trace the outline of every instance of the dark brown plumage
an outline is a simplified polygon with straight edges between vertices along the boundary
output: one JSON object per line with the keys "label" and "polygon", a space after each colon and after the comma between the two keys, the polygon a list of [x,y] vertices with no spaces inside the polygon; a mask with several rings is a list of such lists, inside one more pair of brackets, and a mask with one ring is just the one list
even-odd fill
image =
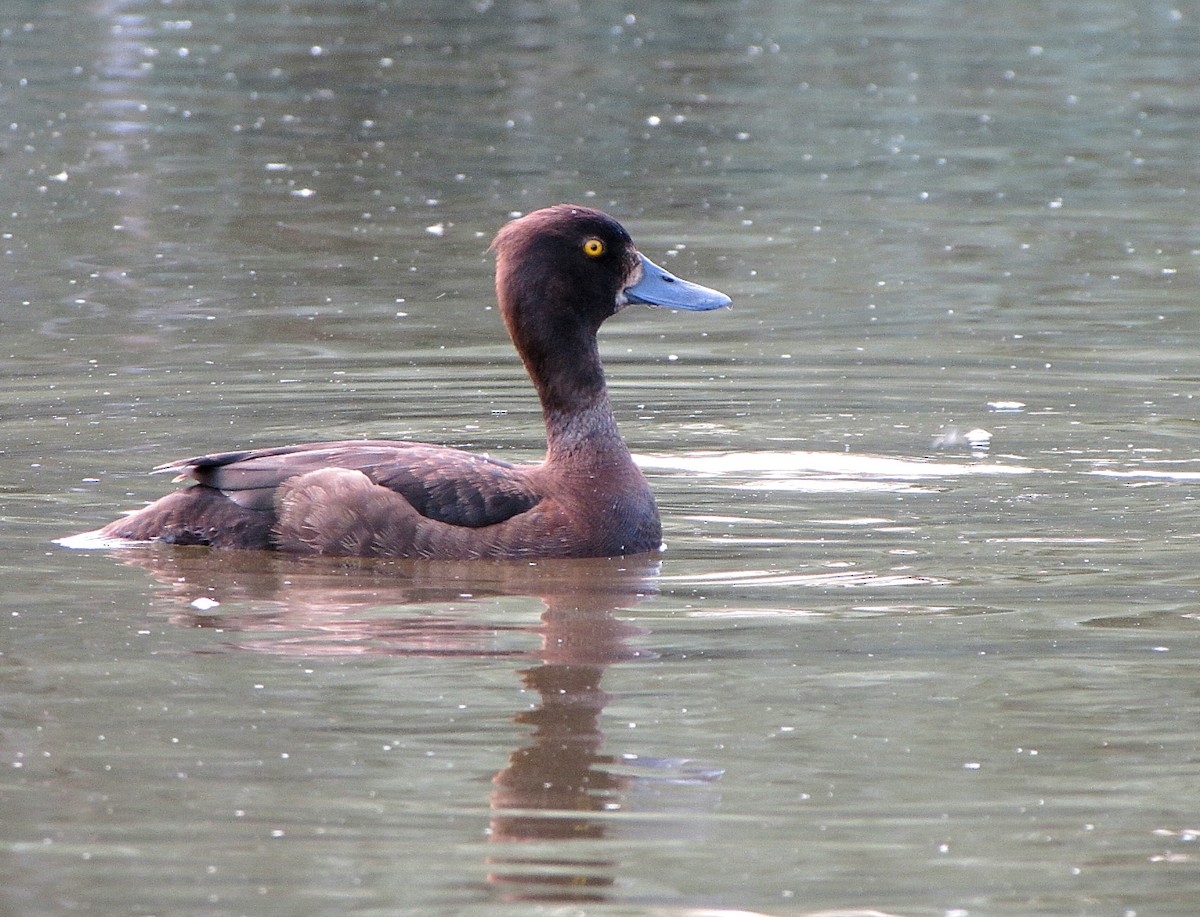
{"label": "dark brown plumage", "polygon": [[343,556],[426,557],[586,557],[646,552],[660,547],[661,529],[653,495],[616,429],[595,338],[602,321],[635,302],[702,311],[730,304],[724,294],[677,279],[641,255],[620,223],[596,210],[563,204],[529,214],[502,227],[494,242],[497,295],[505,324],[537,390],[547,429],[547,456],[541,464],[517,466],[443,446],[391,441],[344,441],[212,454],[170,463],[154,470],[175,472],[195,482],[90,534],[99,543],[151,541]]}

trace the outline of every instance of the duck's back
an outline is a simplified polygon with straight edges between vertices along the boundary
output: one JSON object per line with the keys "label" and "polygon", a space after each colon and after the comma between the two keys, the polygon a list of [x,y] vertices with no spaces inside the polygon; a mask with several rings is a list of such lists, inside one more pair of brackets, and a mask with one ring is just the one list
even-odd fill
{"label": "duck's back", "polygon": [[452,448],[407,442],[345,441],[212,454],[171,463],[156,470],[193,479],[196,483],[110,524],[99,532],[102,538],[344,556],[424,557],[537,556],[597,556],[655,550],[661,542],[661,529],[653,499],[637,467],[616,461],[596,473],[574,474],[544,465],[515,465]]}

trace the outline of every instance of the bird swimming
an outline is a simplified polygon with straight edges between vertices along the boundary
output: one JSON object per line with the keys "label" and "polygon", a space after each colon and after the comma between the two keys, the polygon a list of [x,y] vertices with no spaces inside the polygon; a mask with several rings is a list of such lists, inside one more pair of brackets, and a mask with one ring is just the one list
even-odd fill
{"label": "bird swimming", "polygon": [[404,441],[350,440],[208,454],[161,465],[154,472],[173,472],[192,483],[93,532],[61,540],[71,546],[150,542],[337,556],[446,558],[595,557],[643,553],[661,548],[662,530],[654,496],[618,431],[599,355],[597,333],[603,322],[633,303],[699,312],[731,305],[726,294],[680,279],[640,254],[622,224],[599,210],[565,203],[532,212],[503,225],[490,248],[496,255],[496,295],[505,325],[541,400],[548,449],[541,463],[513,464],[446,446]]}

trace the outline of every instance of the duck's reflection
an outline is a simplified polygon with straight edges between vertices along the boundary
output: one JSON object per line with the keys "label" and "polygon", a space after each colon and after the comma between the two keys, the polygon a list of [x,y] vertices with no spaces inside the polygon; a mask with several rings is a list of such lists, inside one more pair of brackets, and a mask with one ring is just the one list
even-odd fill
{"label": "duck's reflection", "polygon": [[569,850],[556,844],[552,853],[526,855],[527,842],[594,841],[604,837],[608,824],[596,814],[620,809],[620,791],[629,781],[607,769],[614,759],[600,753],[605,739],[598,720],[610,697],[600,686],[607,665],[635,655],[625,641],[638,630],[615,617],[612,597],[594,593],[568,598],[559,594],[548,599],[542,627],[541,664],[520,672],[524,685],[538,693],[540,705],[515,717],[516,721],[532,728],[528,743],[510,756],[509,765],[493,778],[491,842],[496,845],[523,845],[491,853],[489,882],[505,888],[506,896],[515,899],[593,900],[602,897],[598,890],[613,883],[612,861],[569,855]]}
{"label": "duck's reflection", "polygon": [[[212,552],[200,549],[140,548],[117,555],[152,572],[173,599],[187,606],[171,615],[182,626],[216,627],[236,634],[235,647],[261,652],[314,655],[351,654],[511,656],[536,661],[518,673],[525,686],[538,694],[538,705],[513,717],[530,730],[528,738],[493,779],[486,878],[508,900],[599,901],[615,880],[616,864],[593,842],[604,840],[623,804],[622,794],[638,779],[627,762],[602,753],[605,738],[599,719],[610,697],[600,686],[608,665],[654,655],[629,641],[647,633],[617,615],[654,592],[659,562],[652,558],[540,562],[331,562],[259,553]],[[535,596],[545,605],[538,621],[504,625],[469,614],[473,602],[502,596]]]}

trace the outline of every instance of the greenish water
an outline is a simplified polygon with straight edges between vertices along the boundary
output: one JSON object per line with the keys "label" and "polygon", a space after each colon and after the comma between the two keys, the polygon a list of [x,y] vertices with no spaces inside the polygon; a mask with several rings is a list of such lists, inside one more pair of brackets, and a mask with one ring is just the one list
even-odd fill
{"label": "greenish water", "polygon": [[[1200,888],[1193,784],[1200,755],[1195,501],[1198,420],[1196,11],[1186,4],[1138,2],[980,4],[687,2],[651,4],[139,2],[10,2],[0,17],[0,339],[6,382],[0,398],[0,571],[0,914],[593,914],[1192,915]],[[489,239],[510,214],[561,200],[588,202],[619,216],[648,256],[735,297],[734,310],[701,316],[630,310],[606,326],[601,340],[620,425],[658,494],[669,549],[660,560],[545,564],[344,564],[187,550],[67,551],[52,539],[98,525],[170,486],[143,472],[167,459],[218,449],[355,436],[420,438],[531,460],[543,445],[538,408],[492,305]]]}

